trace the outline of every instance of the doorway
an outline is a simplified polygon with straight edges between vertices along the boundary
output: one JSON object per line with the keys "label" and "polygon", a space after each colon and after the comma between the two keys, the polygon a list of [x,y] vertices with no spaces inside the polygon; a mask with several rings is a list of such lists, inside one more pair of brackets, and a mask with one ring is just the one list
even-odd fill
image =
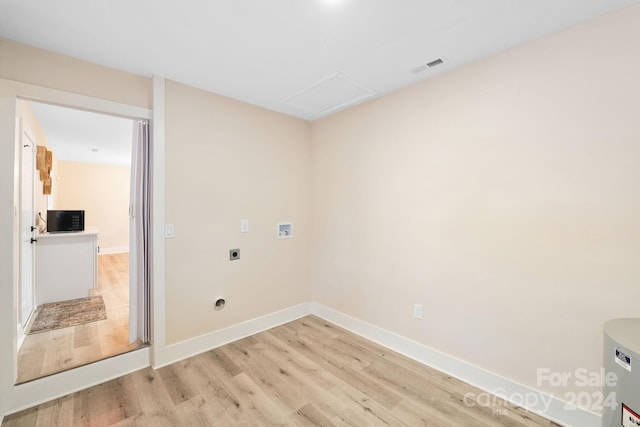
{"label": "doorway", "polygon": [[[130,337],[131,306],[129,297],[137,283],[130,274],[130,203],[132,143],[136,119],[119,117],[19,99],[18,114],[34,129],[33,144],[43,147],[52,153],[49,191],[45,191],[37,169],[32,182],[35,203],[31,216],[25,214],[25,227],[29,217],[33,219],[31,226],[36,227],[35,248],[31,268],[45,262],[38,246],[42,241],[68,237],[53,236],[47,232],[47,210],[83,210],[85,217],[85,233],[95,232],[97,236],[96,283],[86,285],[86,298],[102,300],[106,318],[73,325],[57,327],[33,333],[31,329],[46,305],[69,302],[68,296],[58,301],[39,299],[38,286],[43,280],[42,268],[36,268],[33,276],[33,315],[24,324],[24,338],[18,351],[17,383],[23,383],[137,349],[146,345],[145,337]],[[47,277],[47,283],[63,283],[75,273],[67,271],[55,277]],[[127,135],[113,133],[114,129],[126,129]],[[26,247],[26,236],[21,243],[21,249]],[[146,319],[135,312],[135,319]]]}

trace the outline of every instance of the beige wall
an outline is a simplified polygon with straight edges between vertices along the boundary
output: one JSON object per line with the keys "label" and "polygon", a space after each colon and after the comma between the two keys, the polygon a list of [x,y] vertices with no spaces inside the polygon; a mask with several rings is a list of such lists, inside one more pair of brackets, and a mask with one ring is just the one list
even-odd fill
{"label": "beige wall", "polygon": [[0,38],[0,77],[7,79],[104,99],[151,109],[152,95],[151,79],[113,69],[55,53]]}
{"label": "beige wall", "polygon": [[[602,324],[611,317],[638,316],[640,269],[640,125],[640,57],[633,55],[635,41],[640,39],[640,6],[636,6],[515,49],[312,124],[312,146],[314,174],[313,300],[535,388],[537,367],[572,373],[579,367],[595,370],[601,365]],[[412,319],[414,303],[424,304],[424,320]],[[559,390],[542,383],[540,387],[557,395]]]}
{"label": "beige wall", "polygon": [[[309,126],[306,122],[169,81],[166,86],[166,222],[175,224],[175,238],[166,240],[166,278],[167,344],[191,338],[310,300],[310,192],[311,188]],[[294,224],[294,238],[280,240],[276,238],[277,222],[290,221]],[[223,311],[214,311],[214,300],[222,295],[228,303]],[[229,261],[229,249],[241,248],[241,260]],[[240,233],[240,220],[247,218],[250,223],[250,233]]]}
{"label": "beige wall", "polygon": [[129,245],[129,220],[130,168],[126,166],[120,166],[62,161],[58,161],[57,173],[53,182],[55,193],[53,204],[53,209],[72,210],[85,210],[85,227],[96,227],[99,232],[98,242],[101,252],[105,253],[120,252],[127,252]]}

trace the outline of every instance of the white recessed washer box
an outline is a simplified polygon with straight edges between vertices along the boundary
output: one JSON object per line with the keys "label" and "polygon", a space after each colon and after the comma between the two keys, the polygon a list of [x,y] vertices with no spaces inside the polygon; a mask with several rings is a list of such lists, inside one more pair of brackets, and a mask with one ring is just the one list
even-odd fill
{"label": "white recessed washer box", "polygon": [[279,239],[291,238],[293,234],[293,232],[292,223],[278,223],[277,227],[278,227],[277,233]]}

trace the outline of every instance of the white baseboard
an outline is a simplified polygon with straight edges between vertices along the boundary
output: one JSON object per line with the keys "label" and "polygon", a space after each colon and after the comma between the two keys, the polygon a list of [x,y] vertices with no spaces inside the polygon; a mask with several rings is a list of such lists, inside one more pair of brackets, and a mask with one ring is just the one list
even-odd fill
{"label": "white baseboard", "polygon": [[70,370],[15,386],[7,396],[4,405],[4,412],[1,416],[9,415],[34,406],[113,379],[149,366],[149,347],[109,358]]}
{"label": "white baseboard", "polygon": [[127,246],[123,246],[121,247],[101,247],[100,246],[98,255],[108,255],[113,254],[128,253],[129,251],[129,247]]}
{"label": "white baseboard", "polygon": [[248,320],[232,326],[189,340],[166,346],[165,348],[156,350],[153,369],[156,369],[187,358],[258,333],[311,314],[311,303],[304,303],[280,311],[256,318]]}
{"label": "white baseboard", "polygon": [[317,303],[311,303],[311,309],[313,314],[368,339],[435,369],[452,376],[486,392],[496,395],[519,406],[523,406],[521,401],[522,397],[528,397],[530,402],[537,402],[539,404],[524,408],[559,424],[572,427],[601,427],[601,417],[594,413],[578,408],[566,409],[567,403],[550,395],[513,381],[464,361],[460,360],[416,342],[349,316]]}

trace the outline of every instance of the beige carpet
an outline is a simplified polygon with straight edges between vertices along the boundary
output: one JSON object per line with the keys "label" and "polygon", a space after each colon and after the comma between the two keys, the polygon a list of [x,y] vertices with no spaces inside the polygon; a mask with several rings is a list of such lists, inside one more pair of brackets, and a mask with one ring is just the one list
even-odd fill
{"label": "beige carpet", "polygon": [[102,296],[91,296],[93,297],[82,298],[60,302],[43,304],[37,309],[36,317],[28,334],[32,334],[57,329],[81,325],[87,323],[107,319],[104,302]]}

